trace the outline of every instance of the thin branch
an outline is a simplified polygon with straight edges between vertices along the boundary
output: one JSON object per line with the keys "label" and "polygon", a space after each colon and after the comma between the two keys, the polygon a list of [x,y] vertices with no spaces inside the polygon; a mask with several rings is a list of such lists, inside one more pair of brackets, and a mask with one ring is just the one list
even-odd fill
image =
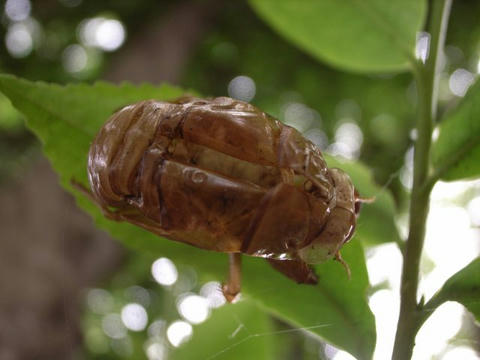
{"label": "thin branch", "polygon": [[417,129],[418,137],[415,145],[414,162],[414,175],[410,207],[410,213],[409,234],[405,249],[402,273],[400,312],[393,354],[393,360],[399,360],[410,359],[413,351],[415,336],[420,326],[419,306],[417,299],[420,260],[423,247],[427,217],[429,209],[429,198],[431,188],[426,187],[430,164],[430,152],[433,124],[437,114],[437,98],[439,58],[443,48],[447,26],[451,0],[431,0],[430,21],[427,29],[431,36],[430,55],[425,64],[414,68],[418,92],[418,110]]}

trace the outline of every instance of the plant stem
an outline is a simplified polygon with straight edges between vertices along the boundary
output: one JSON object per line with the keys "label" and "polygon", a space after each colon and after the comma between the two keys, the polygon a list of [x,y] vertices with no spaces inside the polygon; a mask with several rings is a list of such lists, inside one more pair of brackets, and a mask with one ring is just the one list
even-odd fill
{"label": "plant stem", "polygon": [[392,359],[397,360],[410,359],[413,351],[415,337],[420,325],[420,306],[417,302],[417,296],[419,277],[419,268],[425,233],[426,223],[429,207],[429,198],[433,184],[426,186],[428,180],[430,160],[430,150],[433,126],[437,112],[437,74],[439,59],[443,49],[449,14],[451,4],[451,0],[431,0],[430,5],[430,19],[427,29],[430,34],[430,52],[425,64],[416,63],[415,72],[418,96],[417,138],[414,151],[414,174],[410,206],[409,233],[405,248],[402,273],[400,313]]}
{"label": "plant stem", "polygon": [[422,308],[422,312],[419,312],[418,321],[418,325],[420,328],[423,324],[428,318],[435,310],[438,307],[444,303],[447,299],[446,299],[438,293],[436,293]]}

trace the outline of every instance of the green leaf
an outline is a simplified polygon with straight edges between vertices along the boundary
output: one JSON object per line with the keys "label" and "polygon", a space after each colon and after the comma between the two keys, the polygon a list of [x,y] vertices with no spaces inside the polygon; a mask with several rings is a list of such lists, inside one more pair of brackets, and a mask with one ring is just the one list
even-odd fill
{"label": "green leaf", "polygon": [[273,359],[274,347],[273,337],[275,333],[270,318],[256,306],[246,301],[241,301],[236,304],[227,305],[213,311],[212,316],[205,322],[193,328],[193,336],[191,340],[169,354],[169,358],[176,360],[189,360],[193,358],[192,354],[195,354],[194,358],[199,359],[232,360],[242,360],[252,358],[253,353],[255,359]]}
{"label": "green leaf", "polygon": [[359,242],[352,241],[343,248],[342,255],[351,268],[352,276],[349,280],[340,263],[332,261],[316,266],[319,282],[317,286],[300,286],[276,272],[272,272],[266,263],[252,258],[246,258],[244,273],[245,280],[243,285],[246,298],[258,301],[262,307],[295,326],[307,328],[311,331],[318,334],[327,341],[350,352],[359,359],[370,359],[375,343],[375,328],[372,315],[366,302],[366,291],[369,285],[362,246]]}
{"label": "green leaf", "polygon": [[480,176],[480,81],[477,81],[468,91],[466,95],[454,110],[449,113],[440,125],[440,132],[437,141],[433,144],[432,153],[433,163],[436,171],[441,179],[449,181],[476,177]]}
{"label": "green leaf", "polygon": [[344,70],[359,72],[385,72],[405,69],[409,59],[413,59],[415,55],[416,32],[420,31],[426,14],[426,2],[422,0],[317,0],[250,0],[250,4],[263,19],[283,36],[318,59]]}
{"label": "green leaf", "polygon": [[471,263],[448,279],[439,292],[434,297],[440,301],[436,303],[439,304],[445,301],[457,301],[466,307],[475,317],[477,321],[480,321],[480,258],[475,258]]}
{"label": "green leaf", "polygon": [[14,130],[20,128],[23,123],[21,118],[5,96],[0,93],[0,131],[3,130],[9,131]]}
{"label": "green leaf", "polygon": [[[105,229],[114,237],[129,246],[151,254],[167,256],[179,263],[191,265],[206,279],[224,280],[227,268],[227,255],[203,250],[183,244],[163,239],[127,223],[115,223],[104,218],[98,208],[69,184],[72,178],[87,184],[86,167],[88,148],[95,134],[112,112],[122,106],[146,98],[169,99],[182,95],[182,90],[165,85],[157,88],[147,85],[136,87],[127,83],[118,87],[105,83],[100,83],[90,86],[82,84],[63,87],[41,83],[34,83],[8,76],[2,75],[0,79],[0,91],[10,98],[15,107],[26,115],[29,126],[44,143],[44,150],[58,173],[63,186],[74,193],[78,204],[92,215],[99,227]],[[320,278],[318,286],[298,285],[275,271],[261,258],[244,257],[244,297],[256,301],[267,310],[296,326],[311,327],[312,332],[361,359],[371,358],[375,342],[375,321],[367,303],[366,295],[368,280],[363,249],[358,241],[351,241],[342,252],[352,271],[352,279],[348,280],[347,275],[339,263],[331,261],[317,267]]]}
{"label": "green leaf", "polygon": [[375,245],[387,242],[400,242],[400,237],[394,220],[396,212],[394,201],[388,189],[382,188],[375,184],[370,170],[364,165],[358,162],[350,161],[337,158],[324,154],[329,167],[336,167],[341,169],[348,173],[361,197],[366,198],[371,198],[375,201],[371,203],[362,205],[354,237],[354,239],[359,239],[367,245]]}

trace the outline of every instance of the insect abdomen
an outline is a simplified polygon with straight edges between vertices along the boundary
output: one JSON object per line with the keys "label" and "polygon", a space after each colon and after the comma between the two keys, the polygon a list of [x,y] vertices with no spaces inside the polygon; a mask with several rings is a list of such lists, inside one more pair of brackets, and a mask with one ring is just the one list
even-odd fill
{"label": "insect abdomen", "polygon": [[251,105],[227,98],[208,100],[185,98],[172,103],[145,101],[124,108],[112,116],[100,131],[91,147],[88,166],[90,182],[95,195],[102,207],[116,207],[120,217],[157,234],[202,248],[225,252],[242,252],[258,256],[281,258],[295,258],[298,250],[319,237],[331,211],[335,206],[335,188],[320,151],[295,130],[283,125]]}

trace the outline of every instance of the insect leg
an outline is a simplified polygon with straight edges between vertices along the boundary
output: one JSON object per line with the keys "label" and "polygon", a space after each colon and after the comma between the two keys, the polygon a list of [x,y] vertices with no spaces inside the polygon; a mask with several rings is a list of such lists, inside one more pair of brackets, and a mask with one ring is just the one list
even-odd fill
{"label": "insect leg", "polygon": [[241,253],[229,253],[229,274],[228,281],[222,285],[222,291],[225,297],[228,302],[233,302],[239,293],[241,288]]}
{"label": "insect leg", "polygon": [[123,221],[121,215],[128,212],[133,211],[130,209],[123,209],[111,210],[106,206],[98,202],[98,199],[96,199],[91,191],[81,183],[75,180],[76,179],[71,179],[70,184],[77,190],[87,197],[91,201],[99,206],[99,207],[102,212],[103,216],[110,220],[117,221]]}
{"label": "insect leg", "polygon": [[339,262],[340,262],[347,272],[348,278],[349,280],[351,277],[351,271],[349,266],[348,263],[345,262],[341,255],[339,251],[335,254],[335,260]]}
{"label": "insect leg", "polygon": [[288,260],[266,259],[274,269],[280,272],[289,278],[301,284],[317,284],[318,280],[316,275],[313,269],[307,264],[303,261],[299,259],[295,260]]}

